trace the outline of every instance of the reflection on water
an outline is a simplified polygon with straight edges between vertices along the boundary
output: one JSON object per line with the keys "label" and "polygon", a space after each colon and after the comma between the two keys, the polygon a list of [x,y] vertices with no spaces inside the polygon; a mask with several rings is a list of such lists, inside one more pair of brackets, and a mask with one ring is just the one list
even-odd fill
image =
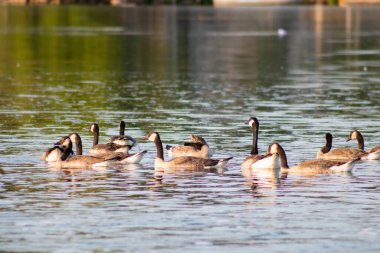
{"label": "reflection on water", "polygon": [[[359,128],[369,148],[380,144],[378,128],[380,104],[379,73],[380,65],[378,7],[327,8],[323,7],[267,7],[224,9],[189,7],[143,7],[131,8],[64,6],[44,6],[22,7],[2,6],[0,10],[0,237],[1,249],[7,251],[146,251],[168,252],[189,251],[251,252],[252,248],[274,252],[293,251],[351,251],[358,249],[367,252],[379,252],[379,205],[380,173],[378,160],[360,163],[352,174],[311,175],[258,173],[242,172],[239,166],[251,150],[252,132],[244,123],[250,115],[260,119],[259,150],[262,154],[271,142],[279,142],[286,149],[290,165],[315,157],[317,150],[324,145],[324,134],[331,131],[334,135],[333,147],[357,145],[344,142],[352,128]],[[40,153],[64,135],[76,131],[82,136],[85,154],[93,141],[88,127],[94,122],[100,123],[100,143],[118,133],[118,124],[122,118],[127,124],[126,133],[138,139],[141,150],[149,150],[140,165],[115,166],[101,170],[56,170],[39,161]],[[191,134],[199,134],[206,139],[218,158],[233,156],[226,170],[216,171],[166,173],[154,170],[155,146],[142,139],[149,130],[161,132],[163,144],[181,144]],[[287,30],[287,36],[278,36],[279,28]]]}

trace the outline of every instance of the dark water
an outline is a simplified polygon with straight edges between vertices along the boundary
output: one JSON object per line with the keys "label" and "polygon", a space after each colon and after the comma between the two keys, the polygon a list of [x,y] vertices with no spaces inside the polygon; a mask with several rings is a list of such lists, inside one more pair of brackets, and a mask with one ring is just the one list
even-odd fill
{"label": "dark water", "polygon": [[[367,149],[380,144],[380,37],[379,7],[326,8],[322,7],[272,7],[221,9],[191,7],[169,8],[158,7],[117,8],[101,6],[95,7],[13,7],[1,6],[0,14],[0,250],[10,251],[83,252],[212,252],[247,252],[258,251],[281,252],[380,252],[380,218],[380,161],[362,162],[352,174],[310,175],[292,175],[276,181],[268,174],[251,176],[242,174],[240,164],[251,149],[251,133],[245,122],[249,116],[258,116],[260,123],[259,151],[265,152],[267,145],[279,141],[286,149],[290,165],[313,157],[324,143],[323,136],[328,131],[334,134],[334,146],[356,146],[354,142],[346,143],[345,139],[354,127],[362,131]],[[102,142],[117,132],[118,121],[127,121],[127,133],[139,139],[140,147],[149,151],[140,165],[110,167],[105,170],[60,170],[49,168],[38,159],[41,153],[61,136],[76,131],[82,135],[85,152],[93,142],[88,128],[92,122],[99,122]],[[193,133],[203,135],[215,152],[214,157],[235,156],[225,171],[163,174],[163,181],[156,180],[154,170],[155,146],[142,138],[148,130],[159,131],[165,144],[180,144]],[[287,30],[287,36],[278,36],[279,28]]]}

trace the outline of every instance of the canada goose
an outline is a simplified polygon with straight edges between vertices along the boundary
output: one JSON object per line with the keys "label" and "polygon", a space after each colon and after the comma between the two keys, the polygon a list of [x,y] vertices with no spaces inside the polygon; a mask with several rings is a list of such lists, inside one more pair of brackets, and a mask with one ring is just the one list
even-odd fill
{"label": "canada goose", "polygon": [[265,155],[259,155],[258,152],[258,146],[257,148],[258,141],[258,137],[259,123],[258,119],[254,117],[250,117],[245,123],[249,125],[251,127],[253,135],[252,141],[253,141],[251,150],[250,155],[246,157],[241,166],[243,170],[250,169],[253,163],[257,162],[257,161],[262,159],[265,158]]}
{"label": "canada goose", "polygon": [[164,156],[162,142],[159,133],[154,132],[146,134],[146,139],[155,143],[157,151],[157,155],[155,161],[155,167],[158,168],[177,169],[175,168],[182,169],[191,169],[195,170],[198,169],[221,168],[225,167],[230,159],[232,159],[232,157],[227,158],[218,160],[216,159],[207,159],[196,157],[188,156],[176,157],[169,161],[164,161]]}
{"label": "canada goose", "polygon": [[123,121],[121,121],[119,127],[119,135],[113,136],[108,140],[108,143],[114,143],[121,146],[129,146],[134,147],[137,143],[136,139],[133,138],[133,137],[126,135],[125,134],[125,122]]}
{"label": "canada goose", "polygon": [[364,150],[352,148],[338,148],[331,150],[332,144],[332,136],[330,133],[326,133],[325,137],[326,141],[326,143],[324,147],[319,150],[317,154],[317,158],[325,159],[326,160],[347,161],[355,160],[359,158],[362,160],[374,160],[372,159],[376,156],[372,153],[365,152]]}
{"label": "canada goose", "polygon": [[130,151],[131,146],[127,145],[120,145],[116,143],[113,142],[105,144],[98,144],[99,140],[99,127],[97,123],[93,123],[90,129],[94,136],[93,141],[93,147],[89,150],[89,154],[95,156],[102,155],[109,155],[113,153],[114,152],[128,153],[129,149]]}
{"label": "canada goose", "polygon": [[69,156],[72,150],[72,143],[71,139],[67,135],[62,141],[62,145],[60,145],[64,148],[64,152],[63,155],[59,158],[55,164],[56,165],[63,168],[77,168],[98,167],[102,167],[110,165],[110,164],[118,159],[118,156],[111,156],[107,158],[106,159],[97,157],[81,155],[77,155],[70,157]]}
{"label": "canada goose", "polygon": [[173,158],[181,156],[190,156],[204,158],[209,158],[212,156],[212,152],[204,138],[200,136],[192,134],[191,137],[191,141],[193,142],[185,142],[183,146],[175,146],[175,147],[168,145],[166,145],[166,149],[168,150],[168,154]]}
{"label": "canada goose", "polygon": [[[58,160],[62,155],[64,151],[64,149],[60,146],[62,141],[63,141],[63,137],[61,140],[56,143],[55,143],[54,147],[48,149],[42,154],[41,159],[42,160],[49,162],[54,162]],[[78,155],[82,155],[82,142],[80,137],[77,133],[73,133],[69,135],[70,140],[71,138],[72,143],[76,144],[76,154]],[[69,155],[73,155],[74,154],[73,152]]]}
{"label": "canada goose", "polygon": [[[356,139],[358,142],[358,149],[364,150],[364,138],[362,134],[357,130],[353,130],[355,131],[351,131],[347,141],[354,140]],[[368,155],[368,160],[375,160],[380,159],[380,146],[376,146],[368,151],[368,153],[371,155]]]}
{"label": "canada goose", "polygon": [[[117,161],[116,163],[120,164],[139,163],[147,152],[146,150],[133,154],[131,154],[123,152],[115,152],[111,151],[102,153],[104,154],[92,155],[92,156],[104,159],[106,159],[110,157],[117,156]],[[74,143],[76,144],[77,155],[82,155],[82,144],[80,136],[76,133],[73,133],[69,135],[70,140]],[[66,137],[63,137],[60,141],[55,144],[57,145],[63,145],[64,142]]]}
{"label": "canada goose", "polygon": [[280,144],[275,143],[268,146],[268,154],[277,157],[277,160],[280,160],[280,166],[276,165],[278,167],[272,167],[275,169],[280,169],[286,172],[291,172],[300,173],[298,172],[307,173],[319,173],[340,172],[347,172],[352,170],[356,162],[360,160],[360,158],[353,159],[347,162],[339,161],[324,160],[320,159],[308,160],[294,166],[289,167],[287,160],[286,154],[284,150]]}
{"label": "canada goose", "polygon": [[64,150],[61,146],[57,146],[57,145],[53,147],[48,149],[41,155],[40,159],[44,161],[51,162],[55,162],[63,155],[64,151]]}

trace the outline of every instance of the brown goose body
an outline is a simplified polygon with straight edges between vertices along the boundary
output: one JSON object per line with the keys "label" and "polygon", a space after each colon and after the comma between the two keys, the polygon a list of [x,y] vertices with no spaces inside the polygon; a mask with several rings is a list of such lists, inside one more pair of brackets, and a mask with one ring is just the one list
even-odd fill
{"label": "brown goose body", "polygon": [[155,143],[157,151],[157,155],[155,161],[155,168],[182,169],[194,170],[214,168],[222,168],[226,166],[228,162],[232,157],[227,158],[223,159],[207,159],[196,157],[188,156],[176,157],[169,161],[164,161],[163,150],[162,141],[161,143],[160,135],[156,132],[147,134],[146,138],[151,141]]}
{"label": "brown goose body", "polygon": [[332,136],[329,132],[325,136],[326,142],[325,146],[317,153],[317,158],[322,159],[328,160],[343,161],[347,161],[359,159],[363,160],[372,159],[372,154],[369,153],[361,149],[351,148],[340,148],[332,149],[331,151],[332,143]]}
{"label": "brown goose body", "polygon": [[321,173],[325,174],[327,173],[342,172],[348,172],[352,170],[356,162],[360,160],[359,158],[351,160],[347,162],[337,161],[331,161],[319,159],[308,160],[300,163],[291,167],[288,166],[286,155],[284,150],[280,144],[275,143],[268,146],[268,153],[275,155],[278,155],[281,162],[280,166],[282,171],[289,173],[300,173],[317,174]]}
{"label": "brown goose body", "polygon": [[[351,131],[347,141],[354,140],[356,139],[358,143],[358,149],[365,151],[364,150],[364,138],[362,134],[357,130],[353,130],[355,131]],[[380,159],[380,146],[377,146],[367,151],[368,155],[368,160],[376,160]]]}
{"label": "brown goose body", "polygon": [[79,168],[98,167],[102,167],[107,166],[114,162],[118,160],[118,156],[115,156],[106,158],[102,158],[90,156],[82,155],[77,155],[70,157],[69,156],[72,151],[72,143],[69,137],[65,137],[62,142],[62,146],[65,150],[63,154],[60,158],[55,164],[56,165],[62,168]]}
{"label": "brown goose body", "polygon": [[169,156],[170,154],[173,158],[183,156],[190,156],[202,158],[209,158],[212,156],[212,152],[204,138],[200,136],[192,134],[191,137],[192,142],[187,142],[182,146],[177,146],[173,147],[169,145],[166,145],[166,149],[168,150]]}
{"label": "brown goose body", "polygon": [[125,146],[114,143],[113,142],[105,144],[98,144],[99,140],[99,128],[98,124],[94,123],[91,127],[90,131],[94,134],[93,145],[93,147],[89,150],[89,154],[93,156],[104,156],[111,155],[116,152],[123,153],[128,153],[130,149],[130,146],[126,145]]}

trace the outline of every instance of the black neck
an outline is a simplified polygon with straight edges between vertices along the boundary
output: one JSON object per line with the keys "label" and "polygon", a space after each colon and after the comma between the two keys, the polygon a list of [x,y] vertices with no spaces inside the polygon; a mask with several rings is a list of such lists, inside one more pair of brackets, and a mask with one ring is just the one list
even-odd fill
{"label": "black neck", "polygon": [[121,136],[125,135],[125,123],[126,122],[122,121],[120,123],[119,131],[119,135],[123,135]]}
{"label": "black neck", "polygon": [[82,148],[82,144],[81,137],[76,133],[75,132],[76,142],[76,155],[81,155],[83,154],[82,151],[83,153]]}
{"label": "black neck", "polygon": [[290,169],[289,168],[287,160],[286,154],[283,148],[279,145],[279,152],[278,152],[280,157],[281,163],[281,167],[286,169]]}
{"label": "black neck", "polygon": [[97,145],[99,142],[99,128],[97,127],[95,127],[94,132],[93,142],[93,146]]}
{"label": "black neck", "polygon": [[321,152],[323,153],[327,153],[331,150],[332,146],[332,136],[330,135],[326,135],[326,141],[325,146],[322,147]]}
{"label": "black neck", "polygon": [[257,148],[258,140],[258,126],[254,125],[252,126],[253,140],[251,152],[250,154],[253,155],[257,155],[258,153],[258,146]]}
{"label": "black neck", "polygon": [[64,152],[60,158],[61,161],[65,161],[71,153],[72,151],[72,143],[70,140],[69,143],[67,147],[65,147]]}
{"label": "black neck", "polygon": [[157,151],[157,158],[159,158],[163,160],[164,160],[164,156],[163,149],[162,140],[161,142],[160,135],[157,133],[156,132],[157,137],[154,142],[155,142],[156,147]]}
{"label": "black neck", "polygon": [[364,150],[364,139],[361,133],[359,132],[357,132],[357,136],[358,146],[359,149]]}

